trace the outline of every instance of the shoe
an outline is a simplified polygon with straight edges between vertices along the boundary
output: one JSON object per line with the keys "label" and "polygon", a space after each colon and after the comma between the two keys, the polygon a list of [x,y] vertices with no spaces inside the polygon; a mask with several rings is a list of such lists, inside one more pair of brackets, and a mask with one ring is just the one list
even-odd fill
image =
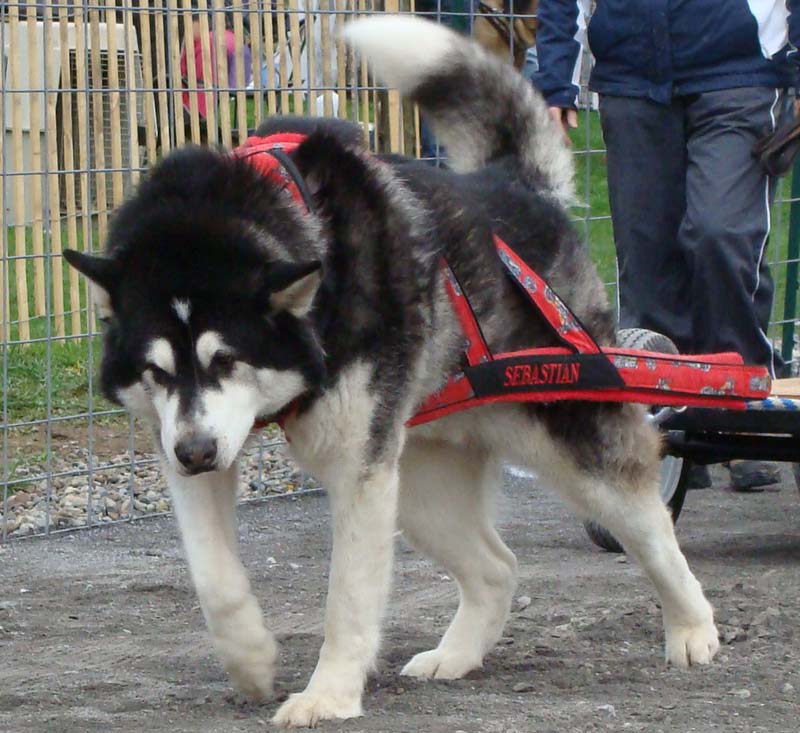
{"label": "shoe", "polygon": [[763,488],[780,482],[780,473],[777,465],[769,462],[753,460],[734,460],[729,462],[729,468],[731,476],[731,484],[734,491],[743,492],[763,491]]}
{"label": "shoe", "polygon": [[706,489],[712,487],[712,481],[708,465],[702,464],[692,464],[689,470],[689,475],[687,485],[687,489],[693,490]]}

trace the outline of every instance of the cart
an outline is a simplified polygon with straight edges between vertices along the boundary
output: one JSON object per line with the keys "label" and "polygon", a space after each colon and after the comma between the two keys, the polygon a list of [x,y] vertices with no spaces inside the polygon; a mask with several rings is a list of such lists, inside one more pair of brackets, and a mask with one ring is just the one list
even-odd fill
{"label": "cart", "polygon": [[[800,489],[800,377],[772,380],[770,394],[762,399],[747,400],[744,409],[689,407],[682,408],[653,406],[650,415],[664,434],[665,454],[660,467],[660,494],[671,513],[674,523],[679,519],[687,494],[690,471],[693,464],[712,464],[738,459],[768,460],[792,463],[796,485]],[[639,344],[649,349],[676,351],[671,341],[662,335],[641,329],[619,331],[620,345]],[[603,527],[593,522],[584,522],[586,532],[596,545],[610,552],[623,552],[620,543]]]}

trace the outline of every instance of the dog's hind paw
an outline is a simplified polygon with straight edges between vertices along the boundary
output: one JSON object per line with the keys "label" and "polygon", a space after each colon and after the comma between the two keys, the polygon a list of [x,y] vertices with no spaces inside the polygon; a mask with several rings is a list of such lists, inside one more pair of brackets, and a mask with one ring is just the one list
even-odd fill
{"label": "dog's hind paw", "polygon": [[426,652],[419,653],[410,660],[401,671],[401,675],[414,677],[422,679],[460,679],[469,672],[482,666],[482,659],[460,654],[453,653],[446,650],[437,648]]}
{"label": "dog's hind paw", "polygon": [[285,727],[315,727],[319,721],[331,719],[344,719],[362,716],[362,710],[360,697],[354,697],[305,691],[301,693],[294,693],[278,710],[272,720],[274,724]]}
{"label": "dog's hind paw", "polygon": [[687,668],[691,665],[704,665],[709,664],[719,648],[719,641],[717,629],[712,620],[704,623],[690,626],[680,625],[666,629],[666,659],[667,663],[680,668]]}

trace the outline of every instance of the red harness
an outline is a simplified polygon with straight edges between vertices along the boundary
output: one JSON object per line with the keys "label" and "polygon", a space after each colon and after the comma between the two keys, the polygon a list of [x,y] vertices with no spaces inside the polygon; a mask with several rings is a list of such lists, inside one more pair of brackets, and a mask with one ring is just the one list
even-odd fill
{"label": "red harness", "polygon": [[284,132],[265,137],[251,136],[239,147],[235,148],[232,153],[234,157],[245,160],[265,177],[288,190],[303,210],[308,211],[310,207],[309,203],[300,188],[301,179],[293,176],[286,166],[286,156],[294,152],[308,136],[298,133]]}
{"label": "red harness", "polygon": [[512,279],[541,314],[564,345],[560,347],[535,348],[506,353],[494,354],[489,350],[468,300],[448,265],[443,261],[446,288],[466,338],[464,369],[450,377],[441,389],[428,397],[407,424],[412,426],[431,421],[457,411],[493,402],[538,402],[571,401],[634,402],[659,405],[717,407],[744,409],[746,400],[764,398],[769,394],[770,378],[766,368],[744,365],[741,356],[735,353],[704,355],[673,355],[629,349],[600,347],[556,293],[499,236],[494,235],[494,242],[500,259]]}
{"label": "red harness", "polygon": [[[507,353],[493,354],[488,347],[469,302],[447,262],[441,260],[445,286],[465,337],[464,364],[463,370],[451,376],[442,388],[428,397],[408,423],[409,427],[422,424],[457,411],[495,402],[550,402],[566,400],[609,402],[637,402],[647,404],[745,409],[746,400],[764,399],[770,392],[770,377],[766,368],[745,365],[740,354],[676,355],[599,346],[563,301],[498,235],[493,236],[499,258],[509,275],[562,341],[564,346],[528,349]],[[295,170],[288,170],[284,156],[276,153],[292,153],[306,137],[296,133],[281,133],[267,137],[250,137],[233,155],[247,160],[266,176],[282,185],[306,211],[311,205]],[[298,409],[296,400],[270,422],[281,424]]]}

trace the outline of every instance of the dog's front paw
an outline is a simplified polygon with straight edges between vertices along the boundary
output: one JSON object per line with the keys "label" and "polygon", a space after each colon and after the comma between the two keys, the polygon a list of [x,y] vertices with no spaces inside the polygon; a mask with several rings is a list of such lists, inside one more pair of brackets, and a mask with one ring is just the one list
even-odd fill
{"label": "dog's front paw", "polygon": [[262,702],[272,697],[275,663],[277,647],[270,635],[264,641],[249,648],[237,648],[235,651],[226,645],[220,645],[220,652],[224,668],[229,675],[236,690],[255,702]]}
{"label": "dog's front paw", "polygon": [[666,630],[666,662],[680,668],[687,668],[691,665],[704,665],[709,664],[719,648],[718,631],[712,620],[694,625],[674,625]]}
{"label": "dog's front paw", "polygon": [[271,721],[277,725],[287,727],[315,727],[319,721],[331,719],[344,719],[362,716],[361,700],[359,695],[346,695],[331,693],[312,692],[307,690],[301,693],[293,694],[278,710]]}
{"label": "dog's front paw", "polygon": [[444,649],[438,648],[415,655],[405,666],[401,671],[401,675],[414,677],[422,679],[460,679],[469,672],[482,666],[482,659],[471,655],[449,652]]}

